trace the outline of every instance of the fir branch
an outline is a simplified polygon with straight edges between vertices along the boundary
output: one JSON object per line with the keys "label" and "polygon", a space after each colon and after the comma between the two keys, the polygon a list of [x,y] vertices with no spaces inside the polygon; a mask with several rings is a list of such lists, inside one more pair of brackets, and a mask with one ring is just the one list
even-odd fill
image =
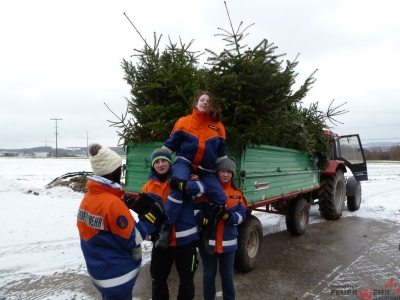
{"label": "fir branch", "polygon": [[141,38],[148,47],[149,47],[146,41],[142,36],[135,26],[131,21],[127,15],[125,13],[125,12],[123,13],[128,20],[132,25]]}

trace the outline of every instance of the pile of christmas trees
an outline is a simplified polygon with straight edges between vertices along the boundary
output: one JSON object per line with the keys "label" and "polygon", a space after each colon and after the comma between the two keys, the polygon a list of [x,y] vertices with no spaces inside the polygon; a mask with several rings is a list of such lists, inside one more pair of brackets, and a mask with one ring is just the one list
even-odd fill
{"label": "pile of christmas trees", "polygon": [[[162,36],[158,37],[154,33],[154,42],[151,46],[143,38],[144,46],[141,50],[135,49],[136,62],[123,60],[122,65],[125,72],[124,78],[131,87],[131,98],[127,100],[127,113],[111,124],[119,129],[120,145],[125,147],[128,143],[163,142],[168,138],[175,122],[181,117],[190,113],[194,95],[199,89],[210,91],[215,97],[222,108],[223,122],[226,130],[228,147],[239,149],[252,144],[258,145],[265,144],[296,149],[307,152],[318,159],[318,166],[322,169],[326,168],[330,155],[330,147],[328,139],[323,133],[323,129],[328,127],[325,121],[341,113],[331,108],[325,113],[318,110],[318,102],[307,108],[302,107],[300,103],[315,82],[314,73],[305,80],[298,90],[293,91],[296,77],[295,68],[298,64],[297,57],[293,62],[281,60],[281,55],[275,55],[276,47],[263,40],[252,49],[242,43],[248,28],[241,31],[241,23],[236,32],[223,31],[222,38],[228,42],[229,49],[225,49],[219,54],[209,49],[203,54],[189,50],[194,40],[187,44],[182,42],[174,43],[169,39],[169,44],[161,51],[160,44]],[[208,55],[206,67],[199,64],[199,55]]]}

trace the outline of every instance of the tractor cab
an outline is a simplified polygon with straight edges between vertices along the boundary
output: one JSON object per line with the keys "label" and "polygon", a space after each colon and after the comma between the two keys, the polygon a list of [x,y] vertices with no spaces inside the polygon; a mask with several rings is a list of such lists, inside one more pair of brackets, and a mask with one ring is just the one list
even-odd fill
{"label": "tractor cab", "polygon": [[366,161],[362,145],[360,138],[358,134],[346,135],[340,136],[333,132],[329,130],[324,130],[325,135],[330,136],[332,143],[332,160],[339,160],[344,161],[347,168],[351,170],[353,174],[357,181],[363,181],[368,180],[367,168]]}

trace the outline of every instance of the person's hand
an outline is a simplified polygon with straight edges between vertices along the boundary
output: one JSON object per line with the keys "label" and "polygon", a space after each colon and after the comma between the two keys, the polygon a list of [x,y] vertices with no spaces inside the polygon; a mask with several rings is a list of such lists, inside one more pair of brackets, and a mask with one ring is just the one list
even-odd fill
{"label": "person's hand", "polygon": [[167,220],[167,217],[163,208],[158,202],[154,202],[150,207],[150,208],[141,214],[138,215],[139,219],[147,222],[155,226],[156,227],[161,227],[163,223]]}
{"label": "person's hand", "polygon": [[154,243],[157,241],[160,236],[160,232],[156,231],[158,232],[153,232],[150,237],[150,241],[152,241]]}
{"label": "person's hand", "polygon": [[125,193],[122,197],[122,199],[123,199],[126,206],[127,206],[130,210],[132,206],[136,201],[137,200],[133,197],[126,194]]}
{"label": "person's hand", "polygon": [[187,180],[182,180],[175,176],[171,176],[171,178],[169,180],[169,185],[171,189],[175,189],[183,191],[186,189],[187,185]]}
{"label": "person's hand", "polygon": [[207,216],[209,217],[203,217],[202,224],[204,226],[208,226],[213,227],[215,226],[217,221],[215,217],[211,216]]}
{"label": "person's hand", "polygon": [[223,206],[219,206],[215,205],[212,209],[213,216],[218,219],[223,219],[224,221],[228,220],[231,216],[231,213],[224,208]]}

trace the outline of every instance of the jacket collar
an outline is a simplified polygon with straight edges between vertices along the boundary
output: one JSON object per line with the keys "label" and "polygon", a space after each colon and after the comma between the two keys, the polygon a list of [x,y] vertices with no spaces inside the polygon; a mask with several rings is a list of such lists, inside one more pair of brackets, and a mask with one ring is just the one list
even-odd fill
{"label": "jacket collar", "polygon": [[121,189],[113,188],[102,184],[102,183],[95,181],[92,178],[88,180],[87,185],[88,191],[92,193],[99,194],[105,192],[111,193],[112,194],[120,198],[121,198],[124,193],[125,192]]}
{"label": "jacket collar", "polygon": [[209,114],[205,114],[201,112],[196,108],[193,108],[193,112],[192,113],[195,118],[198,119],[203,120],[201,121],[206,121],[211,122],[212,120]]}

